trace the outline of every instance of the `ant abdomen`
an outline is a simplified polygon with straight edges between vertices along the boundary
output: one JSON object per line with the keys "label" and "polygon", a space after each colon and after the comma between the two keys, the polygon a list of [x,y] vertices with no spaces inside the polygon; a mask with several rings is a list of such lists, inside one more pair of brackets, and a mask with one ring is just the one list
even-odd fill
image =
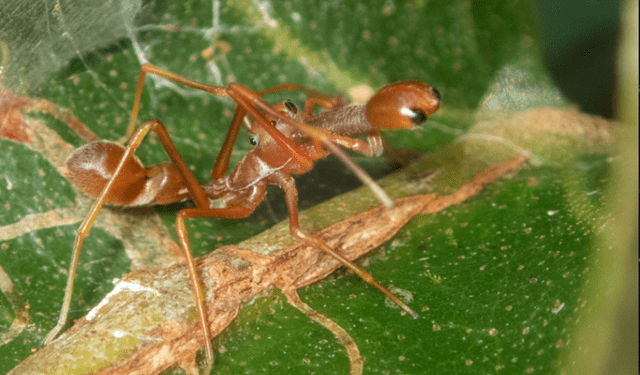
{"label": "ant abdomen", "polygon": [[[123,171],[114,182],[106,197],[105,204],[117,206],[135,206],[153,204],[166,204],[189,198],[188,192],[176,168],[170,163],[163,163],[147,169],[135,155],[123,165]],[[104,141],[96,141],[78,148],[67,161],[70,181],[84,193],[92,197],[98,197],[114,174],[117,167],[125,151],[124,147],[112,142]]]}

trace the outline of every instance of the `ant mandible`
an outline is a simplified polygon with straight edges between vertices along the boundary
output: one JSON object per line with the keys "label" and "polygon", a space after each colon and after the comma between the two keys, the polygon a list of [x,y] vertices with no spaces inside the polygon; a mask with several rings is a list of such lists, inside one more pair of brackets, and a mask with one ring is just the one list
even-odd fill
{"label": "ant mandible", "polygon": [[[412,316],[418,315],[365,271],[335,251],[319,238],[302,230],[298,222],[297,191],[292,175],[305,173],[312,169],[314,161],[334,152],[373,189],[380,189],[337,145],[371,156],[382,153],[383,141],[378,129],[411,128],[424,122],[440,107],[440,93],[424,83],[413,81],[399,82],[383,87],[364,105],[345,105],[344,101],[295,84],[283,84],[256,93],[236,83],[225,87],[203,84],[150,64],[141,66],[131,118],[125,139],[130,139],[125,148],[114,142],[96,141],[79,148],[67,160],[71,181],[83,192],[97,199],[79,229],[75,240],[62,309],[57,324],[44,340],[44,344],[51,342],[65,325],[70,304],[80,249],[102,205],[130,206],[165,204],[191,199],[197,207],[180,209],[176,218],[177,235],[185,255],[205,344],[208,371],[212,367],[214,358],[202,291],[189,245],[185,219],[200,218],[243,218],[249,216],[266,196],[266,185],[277,185],[284,189],[291,235],[309,245],[327,252],[365,281],[373,285]],[[213,169],[211,182],[205,185],[199,184],[181,157],[163,124],[157,120],[152,120],[135,129],[146,74],[153,74],[218,96],[231,98],[238,104],[226,137]],[[171,162],[146,168],[133,154],[150,130],[157,135]],[[225,177],[234,144],[243,121],[249,128],[249,140],[253,147],[238,164],[230,175]],[[260,95],[287,90],[302,91],[310,95],[300,112],[290,100],[272,106],[261,100]],[[209,200],[221,200],[227,205],[223,208],[212,208]],[[316,104],[328,109],[314,116],[313,109]],[[367,134],[368,142],[350,137],[358,134]],[[244,121],[246,114],[253,116],[254,122]]]}

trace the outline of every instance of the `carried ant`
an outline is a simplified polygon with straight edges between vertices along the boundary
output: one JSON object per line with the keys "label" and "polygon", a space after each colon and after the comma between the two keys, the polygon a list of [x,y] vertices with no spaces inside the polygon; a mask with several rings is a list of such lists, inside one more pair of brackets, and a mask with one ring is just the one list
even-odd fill
{"label": "carried ant", "polygon": [[[278,185],[284,190],[291,234],[308,245],[327,252],[365,281],[373,285],[413,317],[418,315],[364,270],[342,256],[317,237],[302,230],[298,221],[297,190],[292,175],[306,173],[312,169],[313,161],[334,153],[350,167],[380,198],[390,208],[391,200],[337,145],[369,156],[382,154],[384,142],[378,129],[412,128],[425,122],[440,106],[440,93],[424,83],[413,81],[399,82],[383,87],[364,105],[346,105],[345,101],[296,84],[283,84],[256,93],[236,83],[223,87],[200,83],[150,64],[141,66],[130,123],[125,138],[129,140],[126,147],[107,141],[95,141],[77,149],[67,161],[71,181],[83,192],[97,199],[79,229],[74,245],[63,303],[58,322],[44,340],[45,345],[55,338],[66,323],[81,246],[103,205],[128,206],[167,204],[191,199],[197,207],[180,209],[176,218],[177,234],[185,256],[204,338],[208,371],[212,366],[214,357],[202,290],[189,244],[185,220],[195,218],[243,218],[249,216],[266,196],[266,185]],[[163,124],[157,120],[148,121],[135,130],[146,74],[153,74],[219,96],[232,98],[237,104],[233,119],[213,169],[211,183],[200,185],[180,155]],[[146,168],[133,154],[150,130],[156,134],[171,161]],[[253,147],[236,166],[230,175],[226,176],[232,150],[243,122],[249,129],[249,141]],[[301,112],[290,100],[271,106],[260,98],[265,94],[291,90],[301,91],[310,94]],[[209,203],[214,200],[224,202],[224,208],[215,208]],[[314,105],[328,109],[314,116]],[[368,138],[366,142],[351,136],[365,133]],[[248,114],[254,122],[244,119]]]}

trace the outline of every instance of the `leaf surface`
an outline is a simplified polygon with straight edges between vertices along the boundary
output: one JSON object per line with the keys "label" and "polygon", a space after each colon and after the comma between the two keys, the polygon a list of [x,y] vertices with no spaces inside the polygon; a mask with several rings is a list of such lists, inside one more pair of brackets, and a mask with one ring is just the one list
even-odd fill
{"label": "leaf surface", "polygon": [[[298,291],[301,301],[345,330],[364,358],[363,373],[477,373],[505,369],[511,372],[557,373],[572,346],[572,332],[587,304],[582,297],[591,266],[601,248],[594,238],[611,219],[602,212],[611,150],[611,124],[570,108],[541,65],[528,6],[520,2],[483,6],[462,2],[323,2],[295,1],[280,3],[187,1],[126,7],[127,2],[115,2],[117,8],[93,12],[71,1],[30,18],[62,31],[63,39],[43,42],[62,62],[40,66],[35,76],[4,73],[3,84],[17,95],[2,92],[2,113],[18,119],[0,141],[0,234],[0,359],[0,372],[5,374],[33,352],[58,318],[75,230],[92,203],[65,181],[64,161],[72,150],[93,136],[115,140],[124,135],[140,66],[144,59],[190,78],[223,86],[235,81],[256,90],[289,81],[333,93],[346,93],[355,85],[366,84],[376,89],[389,82],[407,79],[425,81],[442,92],[443,106],[421,129],[384,133],[391,145],[429,154],[398,178],[381,182],[389,193],[405,196],[429,193],[452,194],[482,171],[517,154],[528,156],[532,164],[509,179],[502,179],[462,205],[415,218],[360,263],[382,283],[410,292],[421,319],[413,320],[384,304],[384,298],[367,284],[343,270]],[[288,298],[275,290],[245,306],[230,327],[216,341],[216,373],[345,373],[351,370],[349,346],[286,302]],[[160,270],[180,261],[182,255],[175,241],[174,216],[184,203],[165,207],[136,209],[104,209],[83,248],[70,319],[81,319],[113,289],[112,280],[134,270]],[[158,118],[167,126],[181,154],[199,180],[206,182],[234,110],[233,103],[157,79],[147,78],[140,120]],[[270,189],[267,201],[247,220],[191,220],[188,224],[194,257],[262,233],[287,217],[282,193]],[[311,208],[360,184],[336,158],[318,162],[314,171],[297,179],[301,208]],[[372,208],[376,200],[362,190],[334,209],[321,205],[300,217],[303,227],[316,233],[353,214]],[[2,43],[10,48],[8,73],[35,64],[21,48],[40,31],[4,22]],[[263,249],[292,244],[284,223],[256,240]],[[152,136],[137,153],[147,165],[167,160],[162,149]],[[90,44],[85,20],[113,26],[111,34]],[[376,178],[391,171],[383,159],[355,158]],[[231,161],[233,166],[251,146],[241,136]],[[288,96],[275,94],[267,99],[274,103]],[[290,97],[301,104],[305,97],[292,93]],[[188,357],[180,365],[192,368]]]}

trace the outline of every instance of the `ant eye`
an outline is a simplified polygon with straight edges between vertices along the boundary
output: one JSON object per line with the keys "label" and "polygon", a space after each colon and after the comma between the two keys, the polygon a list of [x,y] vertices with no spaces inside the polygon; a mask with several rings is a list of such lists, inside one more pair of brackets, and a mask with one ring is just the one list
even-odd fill
{"label": "ant eye", "polygon": [[440,100],[441,99],[441,95],[437,89],[433,88],[431,88],[431,90],[438,100]]}
{"label": "ant eye", "polygon": [[257,134],[251,133],[248,137],[250,144],[255,147],[256,146],[257,146],[259,142],[259,138]]}
{"label": "ant eye", "polygon": [[278,123],[276,120],[273,120],[269,122],[275,127],[277,127]]}
{"label": "ant eye", "polygon": [[401,111],[404,115],[408,116],[414,124],[419,125],[423,123],[427,120],[427,116],[426,115],[421,109],[417,108],[413,108],[409,109],[410,108],[403,107]]}
{"label": "ant eye", "polygon": [[287,99],[284,104],[287,109],[290,112],[294,114],[297,114],[297,107],[291,100]]}

